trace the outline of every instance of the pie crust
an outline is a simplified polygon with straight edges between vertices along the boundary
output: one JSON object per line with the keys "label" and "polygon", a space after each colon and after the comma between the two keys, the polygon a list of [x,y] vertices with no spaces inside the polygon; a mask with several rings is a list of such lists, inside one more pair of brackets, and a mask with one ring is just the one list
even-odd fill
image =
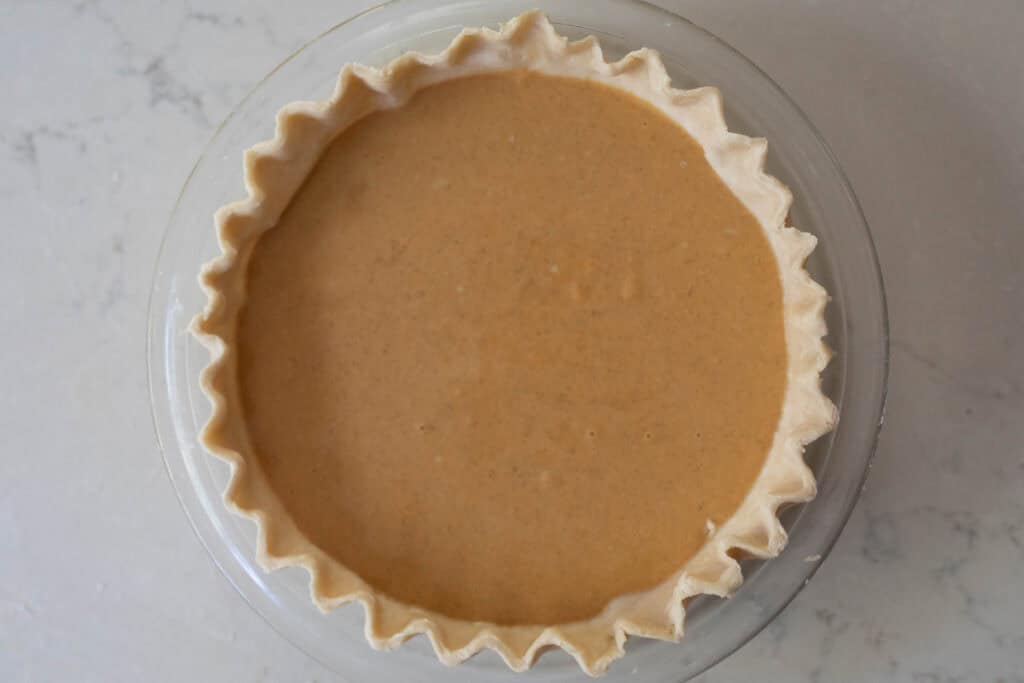
{"label": "pie crust", "polygon": [[[573,43],[558,35],[545,16],[535,10],[506,23],[500,30],[466,29],[439,55],[406,54],[380,69],[354,64],[343,68],[333,97],[325,102],[295,102],[279,111],[275,139],[257,144],[245,153],[246,199],[221,207],[215,217],[222,254],[204,266],[200,280],[209,302],[192,323],[192,331],[211,352],[211,363],[202,371],[201,384],[214,409],[200,437],[207,450],[230,463],[232,477],[224,495],[226,506],[258,525],[257,561],[268,571],[298,565],[309,572],[311,599],[323,612],[356,600],[365,608],[365,636],[375,648],[392,649],[416,634],[427,634],[440,661],[452,666],[487,648],[494,649],[515,672],[528,669],[542,650],[553,646],[566,650],[589,675],[599,675],[622,654],[628,634],[675,641],[682,637],[686,599],[701,594],[728,596],[743,582],[736,552],[765,559],[779,554],[787,536],[776,515],[780,505],[810,501],[816,493],[815,479],[803,460],[804,446],[831,429],[837,418],[836,409],[820,390],[820,374],[831,356],[824,342],[826,293],[802,267],[817,238],[785,225],[792,197],[787,187],[763,172],[767,142],[727,131],[719,93],[715,88],[674,89],[657,52],[641,49],[609,64],[593,36]],[[625,90],[651,103],[675,121],[701,145],[712,168],[761,225],[779,265],[788,366],[781,416],[761,473],[734,516],[717,527],[709,523],[708,538],[702,549],[669,579],[650,591],[618,597],[593,619],[558,625],[508,626],[459,620],[398,601],[375,591],[351,571],[308,541],[286,512],[254,459],[240,407],[233,346],[237,318],[244,302],[246,266],[259,235],[274,226],[327,145],[340,132],[372,111],[401,107],[417,90],[446,80],[514,68],[597,81]]]}

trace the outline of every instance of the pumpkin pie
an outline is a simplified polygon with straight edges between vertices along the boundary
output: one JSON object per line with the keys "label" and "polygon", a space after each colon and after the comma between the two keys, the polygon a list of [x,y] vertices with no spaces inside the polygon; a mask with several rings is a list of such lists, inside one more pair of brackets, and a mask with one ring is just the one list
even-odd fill
{"label": "pumpkin pie", "polygon": [[268,570],[296,564],[309,570],[312,600],[324,611],[355,600],[364,606],[369,643],[386,649],[425,633],[443,662],[455,664],[491,647],[515,670],[524,670],[546,646],[563,647],[591,675],[603,672],[631,634],[674,641],[682,636],[686,599],[699,594],[729,595],[742,581],[737,555],[772,557],[787,540],[775,513],[781,505],[809,500],[816,491],[802,448],[832,427],[836,410],[820,390],[826,293],[802,268],[816,238],[785,225],[791,193],[763,170],[767,143],[727,131],[716,89],[674,90],[657,53],[642,49],[608,64],[594,38],[569,43],[538,13],[525,14],[496,31],[467,29],[440,55],[405,54],[382,69],[346,65],[330,101],[292,103],[280,111],[275,139],[254,146],[244,157],[248,198],[222,208],[215,216],[223,253],[200,276],[210,300],[192,328],[213,353],[201,381],[214,406],[202,442],[233,466],[226,504],[259,523],[258,561]]}

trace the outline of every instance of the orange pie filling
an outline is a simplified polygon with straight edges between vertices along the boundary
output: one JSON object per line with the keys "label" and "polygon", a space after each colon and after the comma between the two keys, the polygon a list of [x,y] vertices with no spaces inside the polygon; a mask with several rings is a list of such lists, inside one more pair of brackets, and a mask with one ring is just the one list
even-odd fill
{"label": "orange pie filling", "polygon": [[284,508],[307,539],[386,596],[454,618],[507,625],[568,623],[594,618],[615,597],[652,588],[670,578],[707,542],[709,521],[718,525],[732,517],[761,471],[780,418],[787,375],[781,280],[775,256],[761,226],[711,168],[700,145],[654,106],[624,91],[593,82],[522,70],[460,78],[424,88],[399,109],[373,112],[335,137],[277,224],[253,246],[236,337],[238,390],[253,454]]}

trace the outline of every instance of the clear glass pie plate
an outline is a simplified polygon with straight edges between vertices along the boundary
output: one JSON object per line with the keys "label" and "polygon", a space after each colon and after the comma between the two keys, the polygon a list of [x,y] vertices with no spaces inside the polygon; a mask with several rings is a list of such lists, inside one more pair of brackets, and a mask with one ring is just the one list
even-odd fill
{"label": "clear glass pie plate", "polygon": [[492,651],[452,669],[439,664],[425,639],[419,637],[390,653],[375,652],[364,639],[362,608],[349,605],[324,616],[310,602],[306,572],[293,568],[265,574],[255,563],[255,526],[228,512],[222,502],[228,466],[205,452],[196,438],[211,409],[197,383],[209,355],[186,330],[205,300],[196,280],[200,266],[219,252],[211,218],[218,206],[242,197],[242,150],[273,135],[276,110],[290,101],[329,98],[341,65],[355,61],[379,66],[408,50],[439,52],[463,26],[493,26],[535,6],[545,10],[560,32],[573,38],[597,34],[610,60],[645,45],[660,51],[677,88],[711,84],[722,89],[730,129],[770,140],[769,171],[794,190],[793,224],[820,237],[808,269],[830,293],[828,342],[837,354],[825,373],[825,389],[842,411],[838,429],[809,447],[806,457],[819,479],[819,497],[782,514],[791,540],[778,559],[744,562],[745,584],[731,599],[697,598],[688,609],[685,638],[679,645],[632,638],[623,659],[613,664],[605,680],[643,682],[687,680],[729,655],[766,626],[806,583],[835,542],[860,493],[874,451],[883,411],[888,363],[888,331],[883,287],[870,234],[849,184],[821,138],[803,114],[764,73],[725,43],[679,16],[635,0],[469,0],[463,1],[397,0],[350,18],[306,45],[263,80],[222,124],[187,180],[167,228],[153,284],[149,316],[148,366],[155,425],[169,475],[192,525],[215,562],[251,606],[287,639],[346,679],[411,682],[532,680],[567,681],[587,679],[575,663],[561,651],[546,653],[528,674],[512,674]]}

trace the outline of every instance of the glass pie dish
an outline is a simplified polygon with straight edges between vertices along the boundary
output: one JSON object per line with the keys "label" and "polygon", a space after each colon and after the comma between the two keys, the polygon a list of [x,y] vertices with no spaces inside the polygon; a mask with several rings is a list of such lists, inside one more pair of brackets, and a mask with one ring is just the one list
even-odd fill
{"label": "glass pie dish", "polygon": [[686,636],[680,645],[633,638],[623,659],[613,665],[606,680],[679,681],[695,676],[735,650],[771,621],[808,580],[838,536],[857,499],[873,453],[883,410],[888,359],[888,336],[883,287],[868,229],[844,176],[811,124],[766,75],[721,41],[683,19],[642,2],[623,0],[524,2],[514,0],[437,3],[429,0],[398,0],[357,15],[310,42],[264,79],[222,124],[185,184],[164,237],[150,304],[148,362],[155,423],[168,471],[187,515],[214,560],[247,601],[287,639],[347,679],[495,681],[522,677],[535,680],[584,680],[585,675],[564,652],[546,653],[528,674],[513,674],[492,651],[450,670],[440,665],[422,637],[391,653],[374,652],[363,638],[363,613],[355,604],[322,615],[309,599],[307,575],[297,568],[265,573],[256,563],[256,527],[227,509],[221,499],[228,477],[228,465],[204,452],[197,436],[211,409],[199,386],[199,372],[209,361],[208,353],[186,330],[205,300],[196,279],[200,266],[218,252],[211,214],[219,207],[241,196],[241,151],[272,136],[276,111],[294,100],[326,99],[332,92],[341,65],[354,61],[379,66],[410,50],[432,53],[443,49],[463,26],[494,26],[540,4],[559,32],[572,38],[597,35],[609,60],[643,46],[659,50],[676,88],[714,85],[722,91],[730,129],[770,140],[768,171],[789,186],[795,197],[790,223],[820,238],[807,270],[833,296],[827,314],[829,344],[837,354],[823,376],[825,390],[841,410],[837,429],[808,448],[806,458],[819,480],[818,498],[781,515],[791,540],[782,555],[768,562],[746,561],[744,586],[729,600],[699,597],[687,607]]}

